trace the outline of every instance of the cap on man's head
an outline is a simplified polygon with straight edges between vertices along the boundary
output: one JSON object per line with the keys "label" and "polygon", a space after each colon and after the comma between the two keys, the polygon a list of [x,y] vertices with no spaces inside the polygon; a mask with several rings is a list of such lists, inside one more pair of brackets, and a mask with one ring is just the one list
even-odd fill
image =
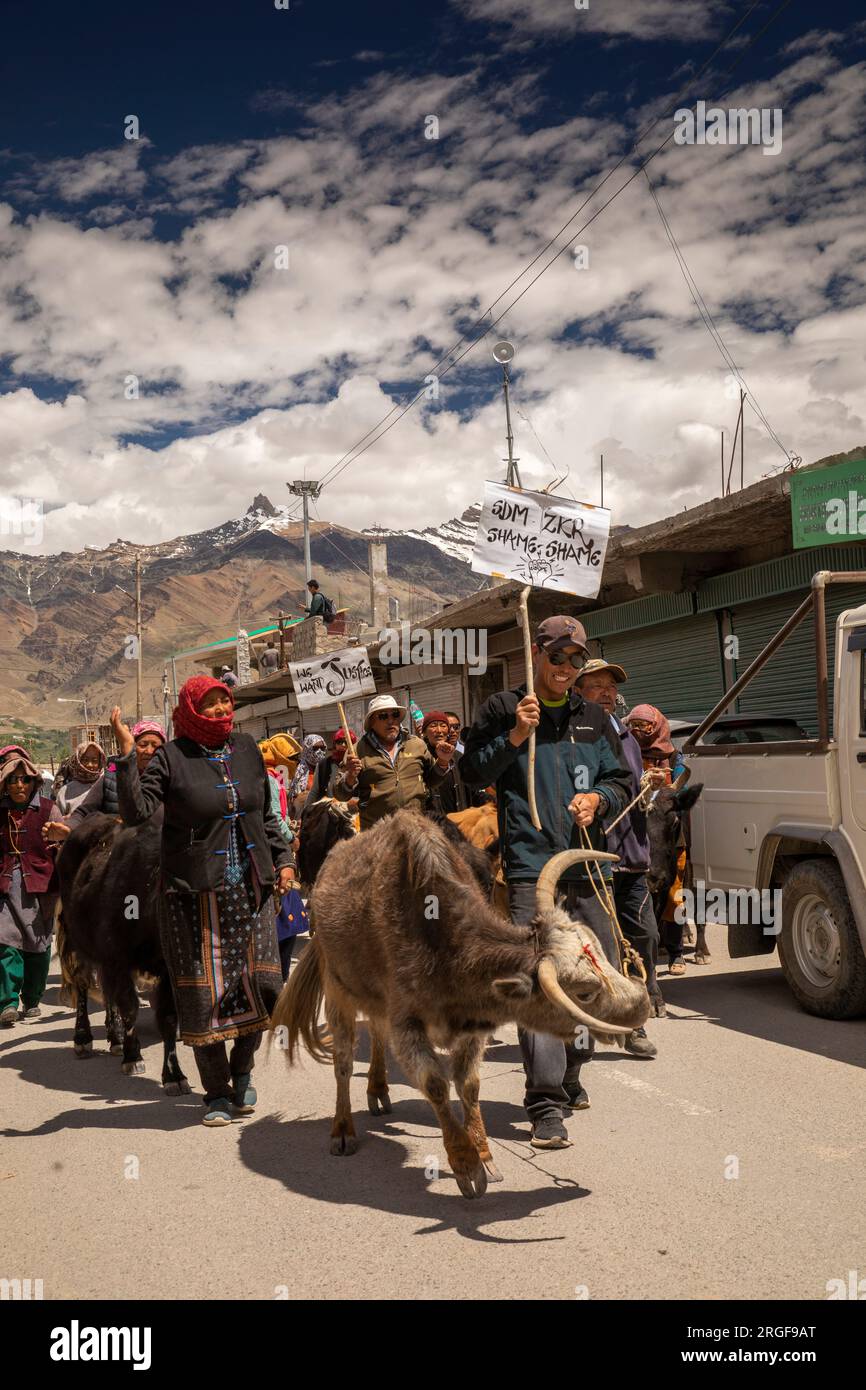
{"label": "cap on man's head", "polygon": [[610,672],[614,680],[618,683],[624,682],[627,678],[624,668],[617,664],[607,662],[600,658],[594,658],[585,664],[578,672],[578,680],[585,676],[598,674],[602,672]]}
{"label": "cap on man's head", "polygon": [[571,645],[576,645],[586,651],[586,632],[581,623],[575,618],[565,615],[556,615],[546,619],[538,625],[535,635],[535,642],[538,648],[546,653]]}

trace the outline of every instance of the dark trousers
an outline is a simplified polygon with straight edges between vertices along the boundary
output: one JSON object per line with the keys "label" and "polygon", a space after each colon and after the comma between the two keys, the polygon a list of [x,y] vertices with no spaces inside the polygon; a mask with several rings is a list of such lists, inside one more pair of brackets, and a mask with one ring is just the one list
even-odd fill
{"label": "dark trousers", "polygon": [[261,1031],[243,1035],[235,1039],[229,1063],[225,1042],[221,1041],[201,1046],[194,1046],[193,1051],[201,1082],[204,1089],[206,1102],[221,1097],[230,1098],[234,1078],[249,1074],[253,1069],[255,1053],[258,1049],[264,1035]]}
{"label": "dark trousers", "polygon": [[279,941],[279,949],[282,977],[284,982],[287,980],[292,959],[296,936],[290,936]]}
{"label": "dark trousers", "polygon": [[635,948],[640,956],[647,974],[647,989],[650,996],[659,996],[660,992],[656,976],[659,930],[656,920],[651,896],[647,887],[645,873],[615,870],[613,874],[614,896],[618,919],[624,936]]}
{"label": "dark trousers", "polygon": [[673,921],[661,921],[661,942],[668,953],[670,963],[683,957],[683,942],[686,924]]}
{"label": "dark trousers", "polygon": [[[525,1108],[533,1123],[549,1114],[561,1115],[568,1098],[565,1087],[575,1089],[579,1083],[580,1066],[592,1057],[595,1040],[590,1036],[587,1047],[578,1047],[553,1036],[528,1032],[519,1028],[518,1034],[526,1077]],[[607,958],[617,970],[620,966],[619,955],[609,917],[596,897],[589,883],[578,882],[565,885],[565,910],[575,919],[581,921],[595,933]],[[510,881],[508,885],[510,910],[513,922],[527,926],[535,915],[535,881]]]}

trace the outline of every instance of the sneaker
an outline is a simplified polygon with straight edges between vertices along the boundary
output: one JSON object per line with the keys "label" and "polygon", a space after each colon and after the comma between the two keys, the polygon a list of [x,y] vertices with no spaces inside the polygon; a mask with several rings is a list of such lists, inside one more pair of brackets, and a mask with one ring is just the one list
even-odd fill
{"label": "sneaker", "polygon": [[648,1039],[645,1028],[641,1027],[633,1031],[626,1037],[624,1045],[626,1051],[634,1055],[650,1058],[657,1055],[657,1046]]}
{"label": "sneaker", "polygon": [[42,1009],[37,1005],[24,1009],[21,1014],[22,1021],[31,1023],[36,1021],[42,1017]]}
{"label": "sneaker", "polygon": [[232,1118],[229,1100],[225,1097],[216,1097],[207,1103],[207,1110],[202,1123],[210,1127],[217,1127],[232,1124]]}
{"label": "sneaker", "polygon": [[587,1092],[583,1086],[578,1083],[573,1086],[566,1086],[565,1088],[568,1099],[568,1105],[573,1111],[578,1110],[584,1110],[590,1108],[590,1101]]}
{"label": "sneaker", "polygon": [[250,1073],[233,1076],[233,1087],[231,1099],[233,1107],[237,1113],[244,1115],[253,1113],[257,1102],[257,1093],[255,1089],[250,1083]]}
{"label": "sneaker", "polygon": [[9,1006],[0,1013],[0,1026],[8,1028],[14,1026],[19,1020],[19,1014],[17,1008]]}
{"label": "sneaker", "polygon": [[555,1114],[551,1114],[543,1117],[533,1123],[530,1143],[532,1147],[540,1149],[560,1149],[571,1146],[571,1142],[567,1136],[567,1132],[560,1116]]}

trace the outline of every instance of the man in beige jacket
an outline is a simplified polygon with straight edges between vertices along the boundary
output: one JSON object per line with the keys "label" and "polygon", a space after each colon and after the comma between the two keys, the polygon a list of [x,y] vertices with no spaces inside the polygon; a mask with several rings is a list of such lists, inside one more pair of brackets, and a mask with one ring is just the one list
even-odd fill
{"label": "man in beige jacket", "polygon": [[424,812],[430,790],[448,774],[454,750],[446,738],[438,744],[434,755],[421,738],[406,733],[401,727],[401,717],[407,710],[398,704],[392,695],[375,696],[370,702],[365,720],[365,732],[356,749],[356,756],[345,758],[343,774],[334,787],[334,795],[339,801],[359,797],[361,831],[368,829],[382,818],[404,807],[411,807]]}

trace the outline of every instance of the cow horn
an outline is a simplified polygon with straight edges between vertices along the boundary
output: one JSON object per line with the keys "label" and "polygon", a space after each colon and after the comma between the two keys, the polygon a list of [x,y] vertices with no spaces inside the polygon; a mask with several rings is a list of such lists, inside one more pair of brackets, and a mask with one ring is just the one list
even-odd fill
{"label": "cow horn", "polygon": [[685,767],[672,784],[672,790],[676,792],[683,789],[687,784],[691,776],[691,768]]}
{"label": "cow horn", "polygon": [[571,1017],[591,1030],[609,1034],[627,1035],[633,1032],[632,1028],[599,1020],[584,1012],[563,990],[558,979],[554,963],[548,956],[540,961],[537,974],[540,987],[552,1004],[568,1013]]}
{"label": "cow horn", "polygon": [[619,855],[606,852],[582,849],[561,852],[552,857],[544,867],[537,881],[536,890],[536,909],[538,913],[553,910],[555,906],[555,893],[558,882],[563,873],[571,866],[591,860],[614,862],[618,861]]}

